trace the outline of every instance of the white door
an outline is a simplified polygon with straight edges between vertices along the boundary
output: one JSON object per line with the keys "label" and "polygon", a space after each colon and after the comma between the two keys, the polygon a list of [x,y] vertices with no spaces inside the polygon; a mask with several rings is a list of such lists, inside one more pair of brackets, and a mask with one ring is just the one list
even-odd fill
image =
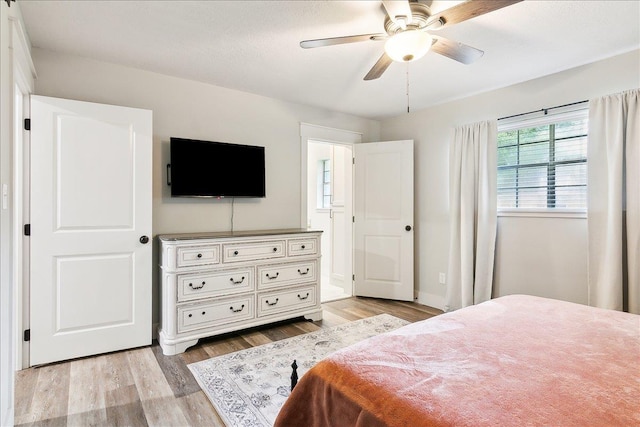
{"label": "white door", "polygon": [[331,189],[330,225],[331,239],[331,257],[330,261],[331,275],[331,284],[341,287],[346,295],[352,294],[352,215],[352,160],[353,156],[351,147],[336,144],[331,146],[331,177],[330,181]]}
{"label": "white door", "polygon": [[413,237],[413,140],[355,144],[355,238],[354,242],[355,260],[355,295],[410,301],[414,300]]}
{"label": "white door", "polygon": [[31,152],[30,323],[31,335],[30,364],[34,365],[151,344],[152,334],[151,237],[152,157],[152,111],[36,96],[31,99]]}

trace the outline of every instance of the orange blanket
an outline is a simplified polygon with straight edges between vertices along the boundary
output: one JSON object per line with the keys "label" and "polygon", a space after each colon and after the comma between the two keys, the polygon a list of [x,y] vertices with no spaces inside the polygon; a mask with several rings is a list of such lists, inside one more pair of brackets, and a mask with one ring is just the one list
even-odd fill
{"label": "orange blanket", "polygon": [[522,426],[526,425],[583,426],[640,426],[640,316],[536,297],[518,295],[504,297],[409,325],[392,332],[374,337],[333,354],[318,364],[304,375],[283,407],[275,423],[275,427],[304,426]]}

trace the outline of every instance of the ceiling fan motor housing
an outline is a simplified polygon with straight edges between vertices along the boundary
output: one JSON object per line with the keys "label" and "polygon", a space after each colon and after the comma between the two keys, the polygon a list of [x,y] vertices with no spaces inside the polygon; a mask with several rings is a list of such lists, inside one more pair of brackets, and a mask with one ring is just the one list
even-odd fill
{"label": "ceiling fan motor housing", "polygon": [[426,4],[415,2],[410,2],[409,5],[410,5],[412,17],[411,22],[406,22],[406,29],[396,22],[394,22],[388,15],[385,19],[384,26],[385,30],[389,36],[393,36],[396,33],[411,29],[412,30],[418,30],[426,28],[428,24],[432,24],[428,21],[431,14],[430,8]]}

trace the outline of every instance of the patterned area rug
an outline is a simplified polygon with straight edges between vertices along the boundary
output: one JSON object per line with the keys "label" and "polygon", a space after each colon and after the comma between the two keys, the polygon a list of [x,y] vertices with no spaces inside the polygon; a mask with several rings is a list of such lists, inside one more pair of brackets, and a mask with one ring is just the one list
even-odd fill
{"label": "patterned area rug", "polygon": [[227,426],[272,426],[279,411],[290,392],[291,362],[297,361],[299,377],[319,361],[331,353],[367,338],[396,329],[407,324],[407,322],[387,314],[380,315],[309,333],[194,363],[189,365],[190,369],[200,386],[205,392]]}

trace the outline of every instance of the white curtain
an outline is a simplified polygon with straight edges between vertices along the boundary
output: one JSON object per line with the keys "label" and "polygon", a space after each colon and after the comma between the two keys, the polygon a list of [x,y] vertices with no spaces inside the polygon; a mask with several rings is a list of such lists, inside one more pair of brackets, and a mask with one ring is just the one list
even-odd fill
{"label": "white curtain", "polygon": [[640,315],[640,100],[640,90],[636,89],[592,100],[589,104],[588,181],[588,214],[589,252],[588,297],[589,305],[603,308],[628,311]]}
{"label": "white curtain", "polygon": [[447,281],[448,285],[445,306],[446,311],[454,310],[491,299],[497,222],[496,178],[497,174],[497,121],[485,121],[479,123],[456,127],[454,134],[454,139],[450,147],[449,189],[450,193],[450,245]]}

